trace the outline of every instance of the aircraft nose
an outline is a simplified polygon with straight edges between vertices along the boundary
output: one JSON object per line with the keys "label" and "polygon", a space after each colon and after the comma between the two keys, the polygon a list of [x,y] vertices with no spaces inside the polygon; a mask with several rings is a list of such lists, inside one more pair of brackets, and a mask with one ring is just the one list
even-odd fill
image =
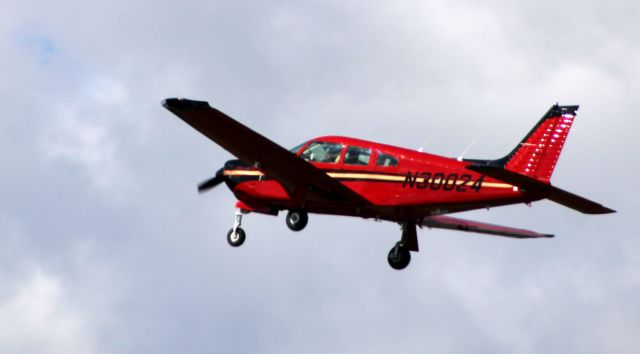
{"label": "aircraft nose", "polygon": [[238,168],[239,167],[249,167],[251,166],[247,163],[241,160],[237,159],[232,159],[234,160],[229,160],[225,162],[224,167],[225,170],[233,170]]}
{"label": "aircraft nose", "polygon": [[224,169],[222,168],[216,172],[215,176],[205,181],[201,182],[198,186],[198,191],[199,193],[203,193],[215,187],[221,183],[225,181],[224,173]]}

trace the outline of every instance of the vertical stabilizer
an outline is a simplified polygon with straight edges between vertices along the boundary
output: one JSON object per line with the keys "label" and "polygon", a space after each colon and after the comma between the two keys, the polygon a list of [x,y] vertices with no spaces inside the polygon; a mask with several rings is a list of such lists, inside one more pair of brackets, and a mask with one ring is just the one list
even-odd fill
{"label": "vertical stabilizer", "polygon": [[560,106],[556,104],[551,108],[516,147],[511,153],[498,160],[468,160],[475,162],[483,162],[487,165],[498,167],[527,176],[546,183],[550,181],[553,172],[565,142],[579,106]]}

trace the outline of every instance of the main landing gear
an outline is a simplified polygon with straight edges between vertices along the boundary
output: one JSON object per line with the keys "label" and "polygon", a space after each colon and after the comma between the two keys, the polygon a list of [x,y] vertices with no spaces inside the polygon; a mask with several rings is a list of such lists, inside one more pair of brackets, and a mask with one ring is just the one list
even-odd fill
{"label": "main landing gear", "polygon": [[304,209],[300,208],[292,208],[288,213],[286,217],[286,223],[289,228],[293,231],[300,231],[304,229],[308,222],[308,213]]}
{"label": "main landing gear", "polygon": [[[227,232],[227,240],[230,246],[237,247],[242,245],[246,238],[246,233],[241,227],[243,212],[240,208],[235,213],[235,218],[233,227]],[[308,213],[302,208],[294,208],[288,211],[286,218],[286,223],[289,228],[294,231],[300,231],[305,228],[308,222]]]}
{"label": "main landing gear", "polygon": [[418,246],[416,226],[415,222],[404,222],[401,224],[402,230],[402,237],[389,252],[388,257],[388,264],[394,269],[401,270],[407,267],[411,260],[411,256],[410,251],[419,251]]}

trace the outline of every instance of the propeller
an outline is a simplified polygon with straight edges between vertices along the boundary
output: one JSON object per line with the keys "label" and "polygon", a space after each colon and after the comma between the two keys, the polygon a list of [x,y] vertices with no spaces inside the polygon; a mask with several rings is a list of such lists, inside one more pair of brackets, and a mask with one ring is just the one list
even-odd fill
{"label": "propeller", "polygon": [[198,186],[198,192],[201,193],[207,192],[209,190],[215,187],[221,183],[225,181],[224,171],[223,167],[216,172],[215,176],[205,181],[201,182]]}

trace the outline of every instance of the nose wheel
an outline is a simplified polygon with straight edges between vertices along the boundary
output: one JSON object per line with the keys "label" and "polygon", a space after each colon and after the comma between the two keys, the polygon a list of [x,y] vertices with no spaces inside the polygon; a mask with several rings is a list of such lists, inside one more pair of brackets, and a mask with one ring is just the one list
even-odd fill
{"label": "nose wheel", "polygon": [[242,213],[240,210],[236,210],[234,224],[227,234],[227,240],[229,244],[233,247],[237,247],[241,246],[244,242],[246,238],[246,234],[244,230],[240,227],[242,219]]}
{"label": "nose wheel", "polygon": [[227,240],[229,244],[230,245],[234,247],[238,247],[242,245],[244,242],[246,238],[246,234],[244,230],[239,227],[234,230],[235,229],[230,229],[228,233],[227,234]]}

